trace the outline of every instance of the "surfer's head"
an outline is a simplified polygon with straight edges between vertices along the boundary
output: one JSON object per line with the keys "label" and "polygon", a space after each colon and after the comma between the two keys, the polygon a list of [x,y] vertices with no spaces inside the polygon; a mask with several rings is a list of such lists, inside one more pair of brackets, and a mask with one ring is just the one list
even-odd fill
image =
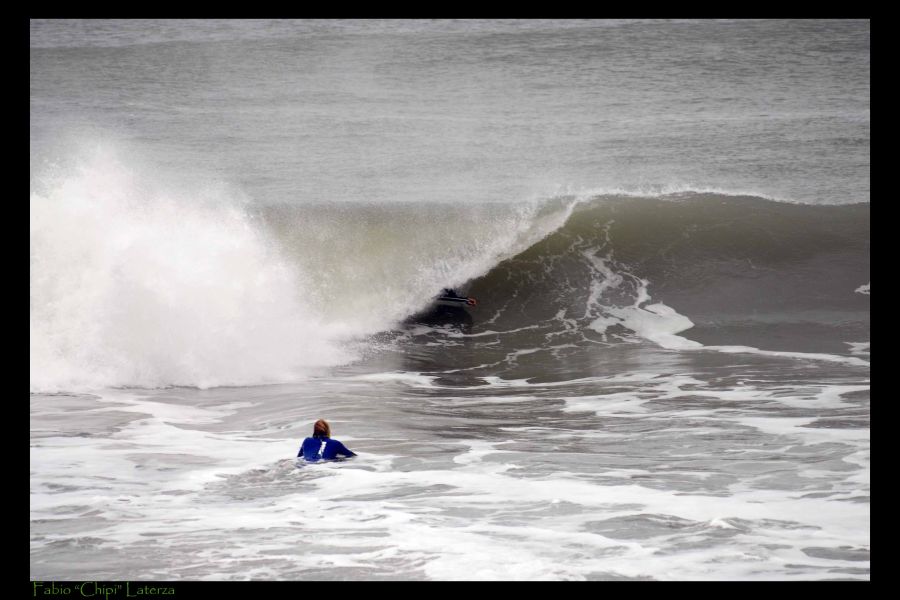
{"label": "surfer's head", "polygon": [[330,427],[328,423],[323,419],[319,419],[314,425],[313,437],[330,437]]}

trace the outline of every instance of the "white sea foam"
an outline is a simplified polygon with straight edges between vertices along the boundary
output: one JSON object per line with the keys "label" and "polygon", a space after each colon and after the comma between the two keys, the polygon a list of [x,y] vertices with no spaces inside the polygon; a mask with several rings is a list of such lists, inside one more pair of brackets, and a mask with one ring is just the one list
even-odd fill
{"label": "white sea foam", "polygon": [[295,379],[309,369],[348,361],[352,356],[336,343],[341,333],[322,321],[314,306],[302,305],[298,292],[309,285],[303,274],[290,267],[255,227],[249,216],[220,189],[169,190],[153,185],[104,150],[74,172],[59,180],[46,191],[31,194],[31,390],[73,390],[115,385],[161,386],[175,384],[205,386]]}
{"label": "white sea foam", "polygon": [[[558,390],[570,409],[589,409],[610,420],[596,430],[542,425],[503,427],[493,439],[455,437],[443,440],[444,452],[429,453],[437,439],[416,442],[382,429],[390,420],[373,423],[375,436],[360,435],[366,416],[344,422],[342,436],[361,456],[349,462],[293,467],[298,437],[283,432],[289,412],[263,429],[248,431],[246,416],[267,409],[263,389],[249,402],[238,392],[201,407],[188,399],[209,397],[209,392],[189,391],[151,395],[114,392],[87,403],[77,416],[129,414],[135,419],[117,431],[86,437],[45,435],[32,444],[32,519],[53,519],[57,527],[31,543],[39,549],[71,538],[64,528],[79,515],[98,515],[89,534],[118,555],[119,568],[138,579],[166,573],[206,579],[242,579],[261,563],[274,578],[297,577],[323,568],[346,573],[393,573],[399,578],[462,579],[568,579],[632,577],[663,579],[828,579],[830,569],[868,564],[826,557],[845,548],[867,548],[868,504],[845,501],[868,490],[868,430],[813,427],[817,416],[781,417],[744,408],[777,404],[789,390],[747,381],[741,388],[719,389],[694,376],[646,371],[543,384],[495,379],[466,393],[522,387],[535,394],[494,397],[437,396],[445,411],[515,405],[523,413],[546,404],[550,391]],[[743,464],[752,467],[761,438],[811,452],[795,466],[790,454],[768,459],[775,472],[798,467],[804,482],[827,481],[832,494],[820,496],[760,487],[748,475],[710,495],[704,488]],[[397,384],[438,392],[428,377],[400,372],[311,381],[300,405],[322,396],[322,390],[364,382],[370,395],[394,396]],[[863,384],[793,390],[790,405],[817,412],[843,409],[849,393],[866,389]],[[665,442],[729,437],[722,427],[730,423],[741,431],[722,460],[706,452],[680,454]],[[823,444],[842,451],[856,471],[823,463],[815,451]],[[163,539],[180,564],[167,567],[153,554],[142,556],[153,539]],[[679,397],[717,397],[722,407],[690,410],[676,406]],[[574,396],[562,386],[581,388],[589,382],[618,388],[610,394]],[[375,400],[369,405],[355,402],[354,413],[383,414]],[[823,548],[825,559],[804,554],[806,548]],[[805,567],[785,571],[784,560],[797,561]],[[47,405],[34,419],[51,418],[54,411]],[[310,405],[297,414],[316,414],[325,408]],[[671,479],[697,482],[696,487],[665,483]],[[612,448],[631,448],[617,460]],[[541,467],[548,461],[560,461],[558,469]],[[480,560],[500,552],[505,560]],[[641,425],[633,430],[626,419],[638,419]],[[471,416],[458,422],[473,427]],[[285,392],[272,390],[272,401]]]}
{"label": "white sea foam", "polygon": [[870,351],[870,342],[846,342],[851,348],[850,353],[856,355],[869,355]]}
{"label": "white sea foam", "polygon": [[438,377],[425,375],[417,373],[401,372],[385,372],[354,376],[347,379],[351,381],[357,381],[379,383],[398,383],[414,387],[430,388],[435,387],[434,381]]}
{"label": "white sea foam", "polygon": [[740,353],[757,354],[776,357],[782,357],[794,359],[842,363],[848,365],[855,366],[868,367],[870,363],[860,358],[820,353],[794,352],[764,350],[752,347],[744,346],[703,346],[703,350],[712,350],[727,353]]}

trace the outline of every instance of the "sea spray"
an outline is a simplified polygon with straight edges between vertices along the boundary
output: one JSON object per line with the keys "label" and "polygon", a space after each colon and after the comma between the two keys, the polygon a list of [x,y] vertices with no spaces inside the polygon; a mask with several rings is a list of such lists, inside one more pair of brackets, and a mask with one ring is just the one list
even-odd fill
{"label": "sea spray", "polygon": [[31,303],[31,389],[68,390],[105,386],[227,385],[292,380],[313,368],[340,363],[353,357],[339,343],[342,332],[331,330],[314,306],[300,302],[299,291],[309,287],[303,272],[288,264],[235,200],[220,196],[210,203],[194,190],[173,193],[107,154],[99,153],[44,192],[32,192],[30,201]]}

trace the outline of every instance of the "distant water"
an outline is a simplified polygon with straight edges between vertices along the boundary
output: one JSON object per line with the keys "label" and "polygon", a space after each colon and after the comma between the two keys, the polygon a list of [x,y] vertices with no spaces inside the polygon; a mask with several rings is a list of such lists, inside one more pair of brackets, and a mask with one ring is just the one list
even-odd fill
{"label": "distant water", "polygon": [[[869,21],[38,21],[31,23],[31,192],[30,199],[31,577],[35,579],[748,579],[783,580],[869,580]],[[296,465],[297,447],[319,417],[360,457],[344,463]],[[435,319],[430,300],[446,286],[478,298],[478,305],[449,319]]]}

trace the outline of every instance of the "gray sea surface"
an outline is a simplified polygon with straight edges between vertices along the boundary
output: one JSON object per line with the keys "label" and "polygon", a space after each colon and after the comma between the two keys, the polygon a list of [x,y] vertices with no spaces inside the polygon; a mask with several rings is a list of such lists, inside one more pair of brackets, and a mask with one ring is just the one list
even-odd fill
{"label": "gray sea surface", "polygon": [[[37,580],[870,580],[870,411],[869,20],[232,20],[31,20],[30,25],[30,577]],[[344,461],[306,464],[295,455],[319,418],[358,456]],[[432,301],[446,287],[478,300],[463,308],[437,308]]]}

